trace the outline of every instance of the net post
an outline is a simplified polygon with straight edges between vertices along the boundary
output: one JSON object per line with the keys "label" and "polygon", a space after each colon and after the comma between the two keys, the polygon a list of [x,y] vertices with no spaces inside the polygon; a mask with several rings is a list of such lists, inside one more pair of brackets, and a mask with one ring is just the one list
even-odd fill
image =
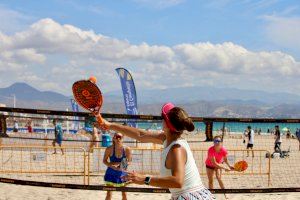
{"label": "net post", "polygon": [[20,155],[21,159],[20,157],[21,162],[20,160],[20,165],[21,169],[20,170],[22,174],[23,168],[23,149],[22,147],[20,151]]}
{"label": "net post", "polygon": [[[87,176],[87,180],[88,178],[87,183],[88,186],[90,183],[90,154],[91,153],[87,152],[88,153],[87,157],[88,161],[87,167],[88,169],[87,174],[88,172]],[[86,153],[85,150],[84,152]],[[94,148],[93,146],[92,148]],[[94,152],[94,149],[93,150]]]}
{"label": "net post", "polygon": [[272,185],[271,184],[271,155],[269,151],[268,152],[270,156],[269,155],[269,159],[268,166],[269,164],[268,169],[268,186]]}
{"label": "net post", "polygon": [[[83,152],[83,184],[86,185],[86,155],[84,149]],[[75,161],[75,156],[74,159]],[[75,149],[74,150],[75,152]]]}
{"label": "net post", "polygon": [[[149,151],[151,152],[150,157],[151,164],[153,161],[152,158],[153,156],[152,155],[154,150],[152,149]],[[152,164],[150,166],[150,173],[152,173]]]}

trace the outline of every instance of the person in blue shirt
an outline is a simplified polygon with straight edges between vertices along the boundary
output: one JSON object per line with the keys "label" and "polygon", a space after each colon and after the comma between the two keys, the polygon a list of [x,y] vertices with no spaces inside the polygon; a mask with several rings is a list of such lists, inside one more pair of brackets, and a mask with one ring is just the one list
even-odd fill
{"label": "person in blue shirt", "polygon": [[[123,145],[123,135],[120,133],[116,133],[113,138],[113,145],[109,147],[106,148],[103,159],[103,163],[108,167],[105,174],[104,179],[105,183],[109,186],[120,187],[125,186],[125,181],[121,178],[127,174],[124,170],[126,170],[128,166],[131,161],[131,152],[130,148]],[[111,200],[112,196],[112,192],[107,190],[107,194],[105,200]],[[127,199],[126,192],[122,192],[122,200],[126,200]]]}
{"label": "person in blue shirt", "polygon": [[52,143],[52,144],[54,148],[54,153],[52,154],[56,154],[57,153],[56,150],[56,143],[58,144],[60,148],[63,155],[64,155],[64,152],[62,147],[63,133],[62,126],[56,122],[58,121],[54,119],[53,121],[54,129],[54,135],[55,137]]}

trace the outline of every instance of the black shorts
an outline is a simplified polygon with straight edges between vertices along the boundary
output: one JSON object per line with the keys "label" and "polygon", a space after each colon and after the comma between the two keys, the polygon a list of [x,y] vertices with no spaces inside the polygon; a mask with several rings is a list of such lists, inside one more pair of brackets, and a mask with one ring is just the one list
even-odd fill
{"label": "black shorts", "polygon": [[275,148],[278,147],[280,148],[281,144],[281,142],[275,142]]}
{"label": "black shorts", "polygon": [[217,169],[215,167],[206,165],[206,168],[214,170]]}
{"label": "black shorts", "polygon": [[247,150],[249,148],[253,148],[253,144],[249,144],[248,142],[247,146]]}

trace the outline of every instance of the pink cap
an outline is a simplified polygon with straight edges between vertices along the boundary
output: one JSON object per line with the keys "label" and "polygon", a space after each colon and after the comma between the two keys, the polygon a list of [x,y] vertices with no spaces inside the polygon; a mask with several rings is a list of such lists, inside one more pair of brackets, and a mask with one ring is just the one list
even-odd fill
{"label": "pink cap", "polygon": [[172,109],[175,107],[174,104],[170,103],[167,103],[163,105],[162,108],[162,116],[166,123],[169,129],[173,132],[179,132],[176,129],[171,123],[168,117],[168,114],[171,110]]}

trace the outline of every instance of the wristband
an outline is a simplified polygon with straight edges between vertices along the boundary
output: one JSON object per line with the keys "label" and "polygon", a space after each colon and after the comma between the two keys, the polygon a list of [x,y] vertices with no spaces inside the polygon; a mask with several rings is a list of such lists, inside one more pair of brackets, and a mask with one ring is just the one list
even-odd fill
{"label": "wristband", "polygon": [[150,185],[151,177],[146,177],[144,181],[144,182],[146,185]]}

